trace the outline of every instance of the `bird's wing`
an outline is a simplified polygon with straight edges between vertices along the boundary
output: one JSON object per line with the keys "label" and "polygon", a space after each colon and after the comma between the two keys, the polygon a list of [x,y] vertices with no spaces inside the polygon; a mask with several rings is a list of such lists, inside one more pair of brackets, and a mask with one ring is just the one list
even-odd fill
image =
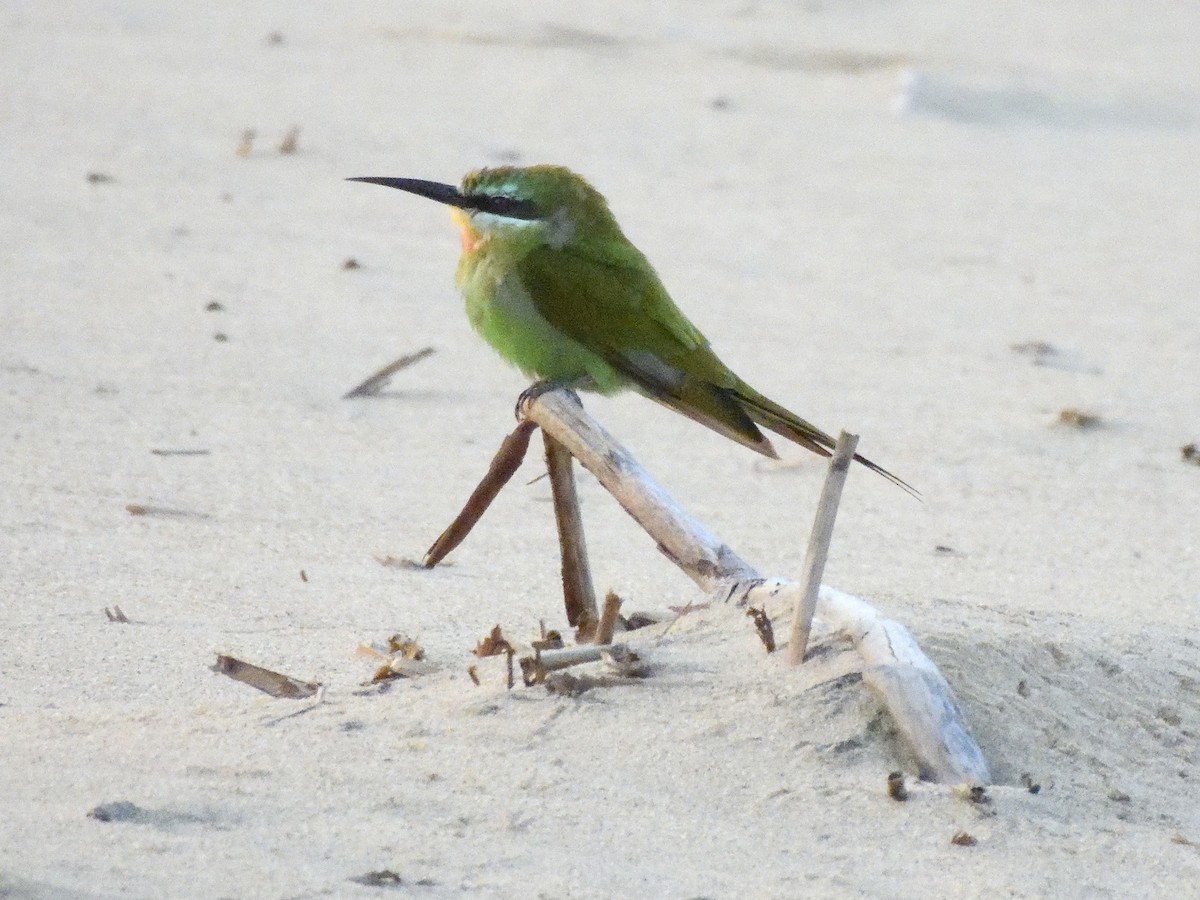
{"label": "bird's wing", "polygon": [[606,362],[657,401],[765,455],[775,457],[774,449],[743,408],[735,391],[740,381],[713,353],[703,335],[674,304],[648,261],[635,247],[622,240],[607,248],[536,248],[523,259],[522,276],[531,299],[540,314],[560,331],[604,358]]}
{"label": "bird's wing", "polygon": [[522,261],[521,272],[530,296],[539,313],[563,333],[604,356],[608,362],[622,368],[622,357],[652,355],[661,363],[691,376],[709,379],[723,386],[731,374],[709,349],[707,340],[674,304],[649,262],[633,245],[619,239],[598,247],[572,245],[561,250],[546,246],[534,249]]}

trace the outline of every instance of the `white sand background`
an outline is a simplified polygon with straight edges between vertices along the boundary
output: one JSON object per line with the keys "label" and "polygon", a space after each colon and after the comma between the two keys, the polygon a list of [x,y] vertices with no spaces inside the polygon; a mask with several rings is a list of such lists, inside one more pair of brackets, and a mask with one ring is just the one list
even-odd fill
{"label": "white sand background", "polygon": [[[571,4],[38,2],[11,0],[0,16],[0,897],[165,897],[1182,897],[1200,894],[1200,469],[1181,460],[1180,446],[1200,439],[1200,6],[1189,3],[755,3]],[[458,244],[445,210],[419,198],[340,180],[358,174],[456,180],[468,169],[514,161],[566,163],[592,178],[683,307],[746,380],[827,429],[859,432],[862,451],[920,488],[921,504],[861,468],[849,480],[825,579],[907,624],[948,676],[996,776],[991,816],[932,786],[901,805],[884,795],[886,773],[907,766],[876,703],[853,676],[820,685],[765,654],[740,610],[714,607],[635,641],[655,669],[643,683],[559,698],[537,688],[505,691],[494,659],[476,688],[465,675],[473,644],[498,622],[515,640],[563,623],[549,491],[533,458],[447,567],[429,573],[382,566],[376,556],[419,556],[466,498],[506,430],[522,380],[471,333],[451,282]],[[824,469],[815,456],[781,447],[794,467],[766,471],[752,454],[634,395],[587,405],[695,515],[765,573],[796,575]],[[597,583],[652,611],[703,599],[589,477],[580,482]],[[438,672],[379,691],[353,648],[400,631],[419,638]],[[323,705],[273,699],[207,670],[219,651],[328,685]],[[370,401],[339,396],[383,363],[429,343],[439,350]],[[137,805],[135,821],[100,823],[87,811],[118,800]],[[349,881],[374,869],[398,873],[399,892]],[[1102,416],[1093,430],[1056,424],[1064,407]],[[1042,365],[1010,347],[1035,340],[1059,350]],[[296,155],[276,152],[292,125],[302,128]],[[109,624],[102,609],[117,603],[133,623]],[[244,130],[257,132],[248,158],[235,153]],[[130,503],[179,513],[130,516]]]}

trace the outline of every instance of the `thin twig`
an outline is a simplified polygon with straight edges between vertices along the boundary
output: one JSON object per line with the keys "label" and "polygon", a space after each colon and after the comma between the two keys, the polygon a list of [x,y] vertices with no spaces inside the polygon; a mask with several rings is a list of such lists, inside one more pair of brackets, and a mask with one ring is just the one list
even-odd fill
{"label": "thin twig", "polygon": [[789,634],[788,664],[792,667],[803,662],[807,649],[820,586],[842,492],[859,437],[842,431],[838,437],[818,506],[806,553],[802,578],[802,599],[795,609]]}
{"label": "thin twig", "polygon": [[392,375],[401,370],[408,367],[433,354],[436,350],[431,345],[416,352],[403,356],[379,370],[353,389],[343,395],[343,399],[347,399],[377,395],[389,381]]}

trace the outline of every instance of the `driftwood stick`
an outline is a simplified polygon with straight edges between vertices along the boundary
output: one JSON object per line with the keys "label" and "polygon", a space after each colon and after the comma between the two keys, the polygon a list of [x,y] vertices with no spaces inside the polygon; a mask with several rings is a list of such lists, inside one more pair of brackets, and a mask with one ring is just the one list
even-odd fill
{"label": "driftwood stick", "polygon": [[435,541],[423,557],[422,564],[425,568],[433,568],[462,542],[521,464],[527,451],[530,439],[536,423],[525,419],[507,436],[493,459],[488,471],[471,495],[457,517]]}
{"label": "driftwood stick", "polygon": [[598,619],[597,606],[590,572],[581,516],[573,471],[573,459],[569,451],[548,434],[543,432],[546,464],[552,491],[553,503],[561,553],[561,569],[565,608],[568,624],[583,629],[594,626]]}
{"label": "driftwood stick", "polygon": [[618,502],[658,543],[659,549],[682,569],[705,593],[714,594],[743,580],[758,578],[754,570],[696,520],[683,511],[624,448],[586,413],[576,399],[561,390],[552,390],[522,404],[522,412],[568,450],[582,465],[592,473]]}
{"label": "driftwood stick", "polygon": [[820,593],[822,618],[827,624],[851,638],[865,662],[863,678],[891,714],[899,730],[918,761],[921,779],[946,783],[971,781],[983,786],[991,782],[989,769],[980,749],[967,730],[952,690],[936,666],[921,650],[909,631],[900,623],[884,618],[864,600],[823,584]]}
{"label": "driftwood stick", "polygon": [[[622,446],[588,416],[575,399],[561,391],[551,391],[523,404],[522,412],[565,447],[587,468],[695,583],[715,600],[760,606],[769,599],[800,604],[800,585],[783,578],[766,579],[673,502]],[[973,781],[985,785],[990,779],[987,764],[963,722],[961,712],[948,684],[903,626],[881,617],[867,602],[822,584],[818,595],[817,614],[852,640],[864,661],[864,680],[878,694],[916,758],[922,777],[943,782]]]}
{"label": "driftwood stick", "polygon": [[823,574],[842,492],[858,441],[858,436],[842,431],[836,443],[818,505],[806,552],[801,582],[803,599],[795,607],[789,634],[788,664],[793,667],[803,662],[806,654]]}

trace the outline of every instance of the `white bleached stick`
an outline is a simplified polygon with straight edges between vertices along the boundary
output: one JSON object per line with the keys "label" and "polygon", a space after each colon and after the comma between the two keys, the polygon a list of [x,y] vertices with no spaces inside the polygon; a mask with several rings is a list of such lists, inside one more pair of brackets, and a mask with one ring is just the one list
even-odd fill
{"label": "white bleached stick", "polygon": [[818,598],[818,593],[831,540],[841,495],[859,437],[842,431],[836,443],[818,505],[804,560],[801,602],[795,606],[789,637],[788,664],[794,667],[803,662],[806,654]]}
{"label": "white bleached stick", "polygon": [[[568,450],[593,475],[658,544],[660,550],[672,560],[706,593],[717,601],[760,604],[769,598],[801,602],[801,589],[798,583],[779,578],[766,579],[677,505],[628,452],[585,412],[576,398],[563,390],[549,391],[522,405],[523,413]],[[990,780],[987,764],[963,722],[961,712],[948,684],[903,626],[881,617],[867,602],[822,584],[818,596],[818,617],[851,639],[864,661],[864,681],[878,694],[918,762],[921,778],[952,784],[967,780],[986,785]]]}

